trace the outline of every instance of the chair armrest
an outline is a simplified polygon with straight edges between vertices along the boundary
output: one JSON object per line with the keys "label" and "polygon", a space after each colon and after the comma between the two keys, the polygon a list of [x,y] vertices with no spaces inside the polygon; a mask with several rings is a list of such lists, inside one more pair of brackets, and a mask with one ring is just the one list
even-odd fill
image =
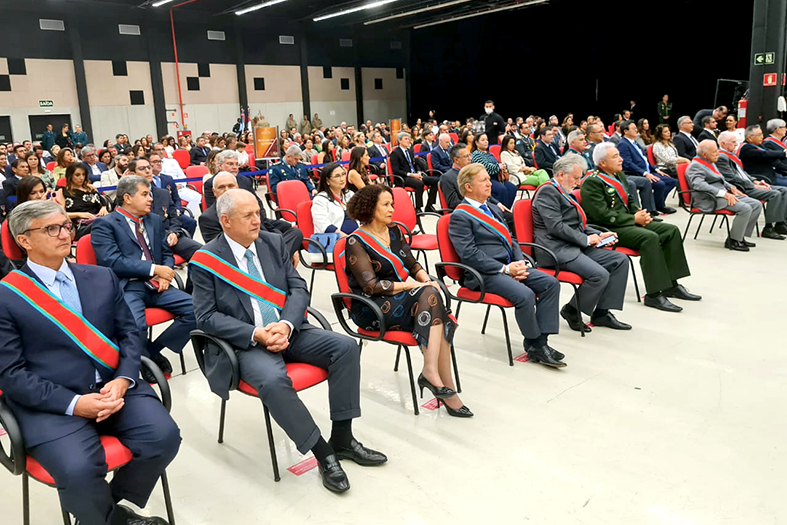
{"label": "chair armrest", "polygon": [[192,218],[194,218],[194,214],[193,213],[189,208],[185,207],[184,207],[179,210],[181,213],[181,215],[185,214],[191,217]]}
{"label": "chair armrest", "polygon": [[404,234],[407,239],[408,244],[412,242],[412,238],[413,234],[411,230],[403,223],[398,221],[392,221],[391,223],[392,225],[396,225],[403,229],[404,230]]}
{"label": "chair armrest", "polygon": [[287,220],[282,217],[283,213],[290,213],[293,217],[297,217],[297,216],[296,212],[292,210],[279,207],[278,207],[273,210],[275,215],[277,219],[282,220]]}
{"label": "chair armrest", "polygon": [[181,277],[175,272],[174,276],[174,280],[177,288],[180,290],[185,290],[185,286]]}
{"label": "chair armrest", "polygon": [[201,330],[194,330],[190,332],[190,336],[200,370],[205,374],[205,361],[204,354],[206,346],[208,342],[215,344],[223,351],[229,360],[231,365],[231,380],[229,390],[237,390],[240,379],[239,364],[235,351],[231,345],[225,340],[208,334]]}
{"label": "chair armrest", "polygon": [[[304,237],[303,241],[310,244],[314,244],[318,248],[319,252],[322,256],[322,263],[323,267],[327,266],[328,262],[327,253],[324,247],[317,241],[315,239]],[[302,255],[299,260],[305,267],[312,270],[319,269],[312,266]],[[298,249],[299,253],[303,251],[304,249],[303,245]]]}
{"label": "chair armrest", "polygon": [[4,401],[0,396],[0,424],[5,431],[10,442],[9,450],[7,452],[0,441],[0,462],[12,475],[20,475],[26,470],[26,455],[24,441],[19,425],[14,415]]}
{"label": "chair armrest", "polygon": [[[557,278],[560,271],[560,267],[559,262],[554,252],[543,246],[535,243],[519,242],[520,247],[524,246],[538,249],[542,251],[548,255],[554,264],[555,273],[553,277]],[[536,263],[535,265],[536,269],[538,266]],[[530,260],[533,261],[532,257]]]}
{"label": "chair armrest", "polygon": [[317,310],[310,306],[307,309],[308,316],[316,319],[319,324],[321,328],[327,331],[333,331],[331,326],[327,319]]}
{"label": "chair armrest", "polygon": [[156,379],[155,383],[158,387],[160,392],[160,400],[169,414],[171,411],[172,401],[171,390],[168,382],[163,372],[158,365],[150,359],[144,356],[141,356],[140,368],[146,368]]}
{"label": "chair armrest", "polygon": [[[188,238],[192,238],[188,231],[184,228],[180,228],[179,231],[180,236]],[[192,216],[190,210],[186,208],[184,208],[184,210],[188,210],[188,214]]]}
{"label": "chair armrest", "polygon": [[[473,303],[478,303],[482,302],[485,296],[486,292],[483,278],[479,272],[470,266],[456,262],[439,262],[434,265],[439,277],[439,282],[446,287],[442,290],[452,299],[456,301],[461,301]],[[480,297],[476,300],[463,299],[451,294],[444,282],[445,277],[447,277],[445,267],[455,267],[472,274],[480,284]]]}
{"label": "chair armrest", "polygon": [[187,182],[186,187],[196,192],[201,194],[202,192],[199,191],[195,185],[191,183],[188,183]]}
{"label": "chair armrest", "polygon": [[398,186],[405,187],[405,179],[402,177],[397,175],[391,174],[387,176],[392,180],[388,183],[392,186]]}
{"label": "chair armrest", "polygon": [[448,313],[450,313],[451,307],[451,295],[448,289],[447,285],[435,276],[430,274],[429,277],[431,281],[437,283],[444,297],[444,304],[446,309]]}
{"label": "chair armrest", "polygon": [[[368,298],[352,293],[335,293],[331,295],[332,303],[339,322],[344,330],[353,337],[375,341],[379,341],[383,339],[386,331],[386,323],[382,312],[379,306]],[[377,337],[372,337],[360,334],[357,330],[353,330],[349,325],[343,314],[345,309],[349,310],[344,303],[346,299],[361,302],[373,312],[379,324],[379,331]]]}

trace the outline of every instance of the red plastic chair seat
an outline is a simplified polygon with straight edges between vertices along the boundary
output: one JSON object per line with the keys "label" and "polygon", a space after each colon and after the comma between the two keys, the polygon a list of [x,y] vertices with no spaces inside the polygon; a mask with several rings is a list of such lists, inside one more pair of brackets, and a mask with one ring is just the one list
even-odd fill
{"label": "red plastic chair seat", "polygon": [[437,250],[438,248],[437,236],[434,234],[417,234],[412,237],[410,245],[412,250]]}
{"label": "red plastic chair seat", "polygon": [[[286,366],[287,373],[293,384],[293,388],[297,391],[303,390],[327,380],[328,376],[328,371],[322,368],[304,363],[288,363]],[[258,391],[241,379],[238,386],[238,390],[248,395],[258,397]]]}
{"label": "red plastic chair seat", "polygon": [[[566,271],[561,271],[558,275],[558,281],[563,282],[579,285],[583,284],[584,280],[581,276],[572,272]],[[549,275],[555,276],[555,270],[548,268],[543,268],[539,267],[538,270]]]}
{"label": "red plastic chair seat", "polygon": [[708,213],[709,212],[704,212],[696,207],[692,207],[690,211],[690,213],[702,214],[706,214],[711,215],[711,214],[724,215],[735,215],[735,213],[729,210],[723,209]]}
{"label": "red plastic chair seat", "polygon": [[[383,341],[395,344],[401,344],[407,346],[417,346],[418,344],[411,332],[399,331],[386,331]],[[379,331],[373,331],[359,328],[358,333],[371,337],[375,337],[379,335]]]}
{"label": "red plastic chair seat", "polygon": [[172,254],[174,255],[174,264],[177,266],[185,264],[187,261],[183,258],[180,256],[176,254]]}
{"label": "red plastic chair seat", "polygon": [[167,322],[175,319],[175,315],[165,310],[158,308],[146,308],[145,310],[146,322],[148,326],[152,326]]}
{"label": "red plastic chair seat", "polygon": [[[505,308],[514,306],[513,303],[501,296],[487,292],[484,297],[482,304],[500,306]],[[472,301],[477,301],[481,296],[480,291],[475,291],[465,287],[460,287],[456,295],[461,299]]]}
{"label": "red plastic chair seat", "polygon": [[[105,453],[108,471],[113,471],[130,463],[133,458],[132,452],[121,443],[116,437],[108,436],[100,436],[100,441]],[[30,476],[38,481],[51,486],[55,486],[55,482],[52,477],[35,459],[28,455],[26,459],[26,471]]]}
{"label": "red plastic chair seat", "polygon": [[[640,251],[629,248],[620,246],[615,249],[615,251],[616,251],[623,254],[627,256],[639,257],[640,255]],[[609,249],[613,249],[615,247],[613,247]]]}

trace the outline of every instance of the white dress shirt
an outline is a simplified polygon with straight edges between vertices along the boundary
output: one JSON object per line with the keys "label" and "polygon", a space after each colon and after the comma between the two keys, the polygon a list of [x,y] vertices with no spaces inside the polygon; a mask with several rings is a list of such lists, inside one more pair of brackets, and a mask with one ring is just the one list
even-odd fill
{"label": "white dress shirt", "polygon": [[695,147],[695,148],[699,145],[698,142],[691,134],[684,131],[680,131],[680,133],[682,133],[689,138],[689,139]]}

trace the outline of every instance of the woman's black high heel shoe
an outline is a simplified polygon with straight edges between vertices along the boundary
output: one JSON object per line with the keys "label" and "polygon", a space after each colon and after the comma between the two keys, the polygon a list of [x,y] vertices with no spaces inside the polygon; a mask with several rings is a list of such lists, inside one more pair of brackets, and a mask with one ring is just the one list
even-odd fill
{"label": "woman's black high heel shoe", "polygon": [[437,387],[432,384],[425,378],[423,374],[420,374],[417,380],[417,382],[420,388],[420,394],[423,399],[423,392],[424,388],[428,389],[437,399],[445,399],[456,395],[455,391],[449,388],[445,387]]}
{"label": "woman's black high heel shoe", "polygon": [[445,407],[447,411],[450,416],[457,417],[468,418],[474,415],[470,409],[464,405],[458,409],[454,409],[449,406],[443,401],[442,403],[438,399],[438,411],[441,404]]}

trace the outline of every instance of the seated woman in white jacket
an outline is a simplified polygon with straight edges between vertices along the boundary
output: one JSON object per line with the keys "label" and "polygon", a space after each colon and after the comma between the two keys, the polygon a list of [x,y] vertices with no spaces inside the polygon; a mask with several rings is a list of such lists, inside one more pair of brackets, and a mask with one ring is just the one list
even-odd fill
{"label": "seated woman in white jacket", "polygon": [[349,218],[346,212],[347,204],[354,194],[352,191],[346,189],[346,175],[343,167],[337,162],[327,164],[322,168],[318,186],[318,192],[312,203],[312,215],[315,233],[339,233],[342,238],[359,228],[357,222]]}

